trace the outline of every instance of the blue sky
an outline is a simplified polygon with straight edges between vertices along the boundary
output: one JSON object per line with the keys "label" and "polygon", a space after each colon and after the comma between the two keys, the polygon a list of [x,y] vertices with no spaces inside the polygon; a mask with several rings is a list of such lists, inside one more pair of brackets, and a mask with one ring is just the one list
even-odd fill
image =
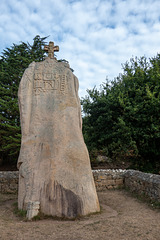
{"label": "blue sky", "polygon": [[60,52],[56,54],[58,59],[65,59],[69,61],[71,67],[78,78],[80,83],[79,95],[82,97],[86,95],[86,88],[92,89],[96,84],[97,88],[103,82],[105,82],[106,76],[111,80],[118,76],[122,72],[122,68],[121,64],[124,63],[132,57],[139,56],[153,57],[160,52],[160,0],[67,0],[1,0],[0,13],[0,53],[7,47],[11,47],[13,43],[18,44],[22,41],[32,43],[35,36],[39,35],[43,37],[50,35],[47,42],[54,41],[60,48]]}

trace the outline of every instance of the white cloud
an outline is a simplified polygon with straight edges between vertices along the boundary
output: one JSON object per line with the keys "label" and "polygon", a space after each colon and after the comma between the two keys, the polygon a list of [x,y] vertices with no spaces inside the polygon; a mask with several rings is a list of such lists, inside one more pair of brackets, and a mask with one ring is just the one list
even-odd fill
{"label": "white cloud", "polygon": [[34,1],[28,0],[1,0],[0,17],[0,52],[7,47],[9,47],[14,43],[19,43],[20,41],[29,42],[38,34],[42,37],[50,35],[48,41],[52,40],[60,46],[60,52],[56,54],[59,59],[64,59],[68,60],[80,82],[80,96],[84,96],[86,88],[93,88],[94,84],[98,86],[105,81],[106,75],[111,80],[119,74],[122,70],[121,64],[128,60],[133,56],[141,56],[145,55],[149,57],[155,56],[159,50],[160,28],[159,5],[159,0],[136,0],[132,1],[128,0],[81,0],[77,1],[73,0],[38,0]]}

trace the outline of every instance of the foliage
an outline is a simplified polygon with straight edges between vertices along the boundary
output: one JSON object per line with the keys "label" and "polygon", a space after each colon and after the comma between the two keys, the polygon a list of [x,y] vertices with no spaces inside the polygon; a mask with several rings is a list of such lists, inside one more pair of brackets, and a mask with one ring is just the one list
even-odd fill
{"label": "foliage", "polygon": [[16,201],[13,205],[14,209],[14,214],[18,217],[22,219],[26,219],[27,211],[22,209],[18,209],[18,204]]}
{"label": "foliage", "polygon": [[42,38],[37,35],[33,40],[33,44],[26,43],[22,42],[18,45],[13,44],[13,46],[4,50],[0,59],[0,97],[1,95],[0,102],[0,160],[4,161],[17,161],[17,159],[19,152],[21,137],[20,121],[18,105],[18,97],[17,95],[19,83],[24,71],[32,61],[42,61],[45,55],[44,53],[43,46],[45,45],[45,41],[46,37]]}
{"label": "foliage", "polygon": [[160,53],[155,57],[148,60],[144,57],[132,59],[123,65],[123,74],[119,75],[110,85],[108,81],[101,86],[99,92],[94,86],[93,90],[88,90],[88,95],[81,100],[84,114],[83,125],[84,138],[91,154],[95,150],[102,151],[114,159],[121,159],[130,158],[132,162],[132,166],[135,168],[146,171],[158,172],[160,153],[159,144],[160,146]]}

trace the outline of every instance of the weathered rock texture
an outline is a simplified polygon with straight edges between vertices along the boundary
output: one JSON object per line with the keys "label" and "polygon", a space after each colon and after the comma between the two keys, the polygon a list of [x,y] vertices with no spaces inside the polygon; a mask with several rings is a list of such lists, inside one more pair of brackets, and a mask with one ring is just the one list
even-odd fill
{"label": "weathered rock texture", "polygon": [[20,83],[18,95],[21,120],[22,136],[20,153],[18,161],[19,175],[19,184],[18,205],[19,209],[27,209],[28,203],[31,207],[35,201],[40,203],[40,211],[47,215],[62,217],[73,218],[79,215],[85,215],[90,213],[99,211],[99,204],[96,192],[93,178],[91,170],[89,157],[87,149],[83,139],[82,132],[81,109],[78,94],[78,80],[71,71],[68,64],[63,62],[59,62],[55,59],[47,58],[44,62],[31,63],[24,73]]}
{"label": "weathered rock texture", "polygon": [[151,174],[149,173],[145,173],[138,171],[132,170],[128,170],[124,175],[124,181],[125,187],[129,189],[132,192],[141,195],[143,194],[144,195],[152,200],[154,200],[158,202],[160,202],[160,175]]}

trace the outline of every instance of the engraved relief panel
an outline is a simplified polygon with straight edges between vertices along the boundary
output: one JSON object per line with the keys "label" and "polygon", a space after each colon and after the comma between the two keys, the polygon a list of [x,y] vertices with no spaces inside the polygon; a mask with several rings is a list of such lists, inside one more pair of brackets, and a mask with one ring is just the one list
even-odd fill
{"label": "engraved relief panel", "polygon": [[34,80],[34,91],[36,95],[41,93],[44,92],[54,92],[62,94],[66,94],[66,88],[67,84],[66,81],[66,77],[65,72],[53,63],[51,62],[44,62],[44,64],[39,66],[37,65],[35,69]]}

